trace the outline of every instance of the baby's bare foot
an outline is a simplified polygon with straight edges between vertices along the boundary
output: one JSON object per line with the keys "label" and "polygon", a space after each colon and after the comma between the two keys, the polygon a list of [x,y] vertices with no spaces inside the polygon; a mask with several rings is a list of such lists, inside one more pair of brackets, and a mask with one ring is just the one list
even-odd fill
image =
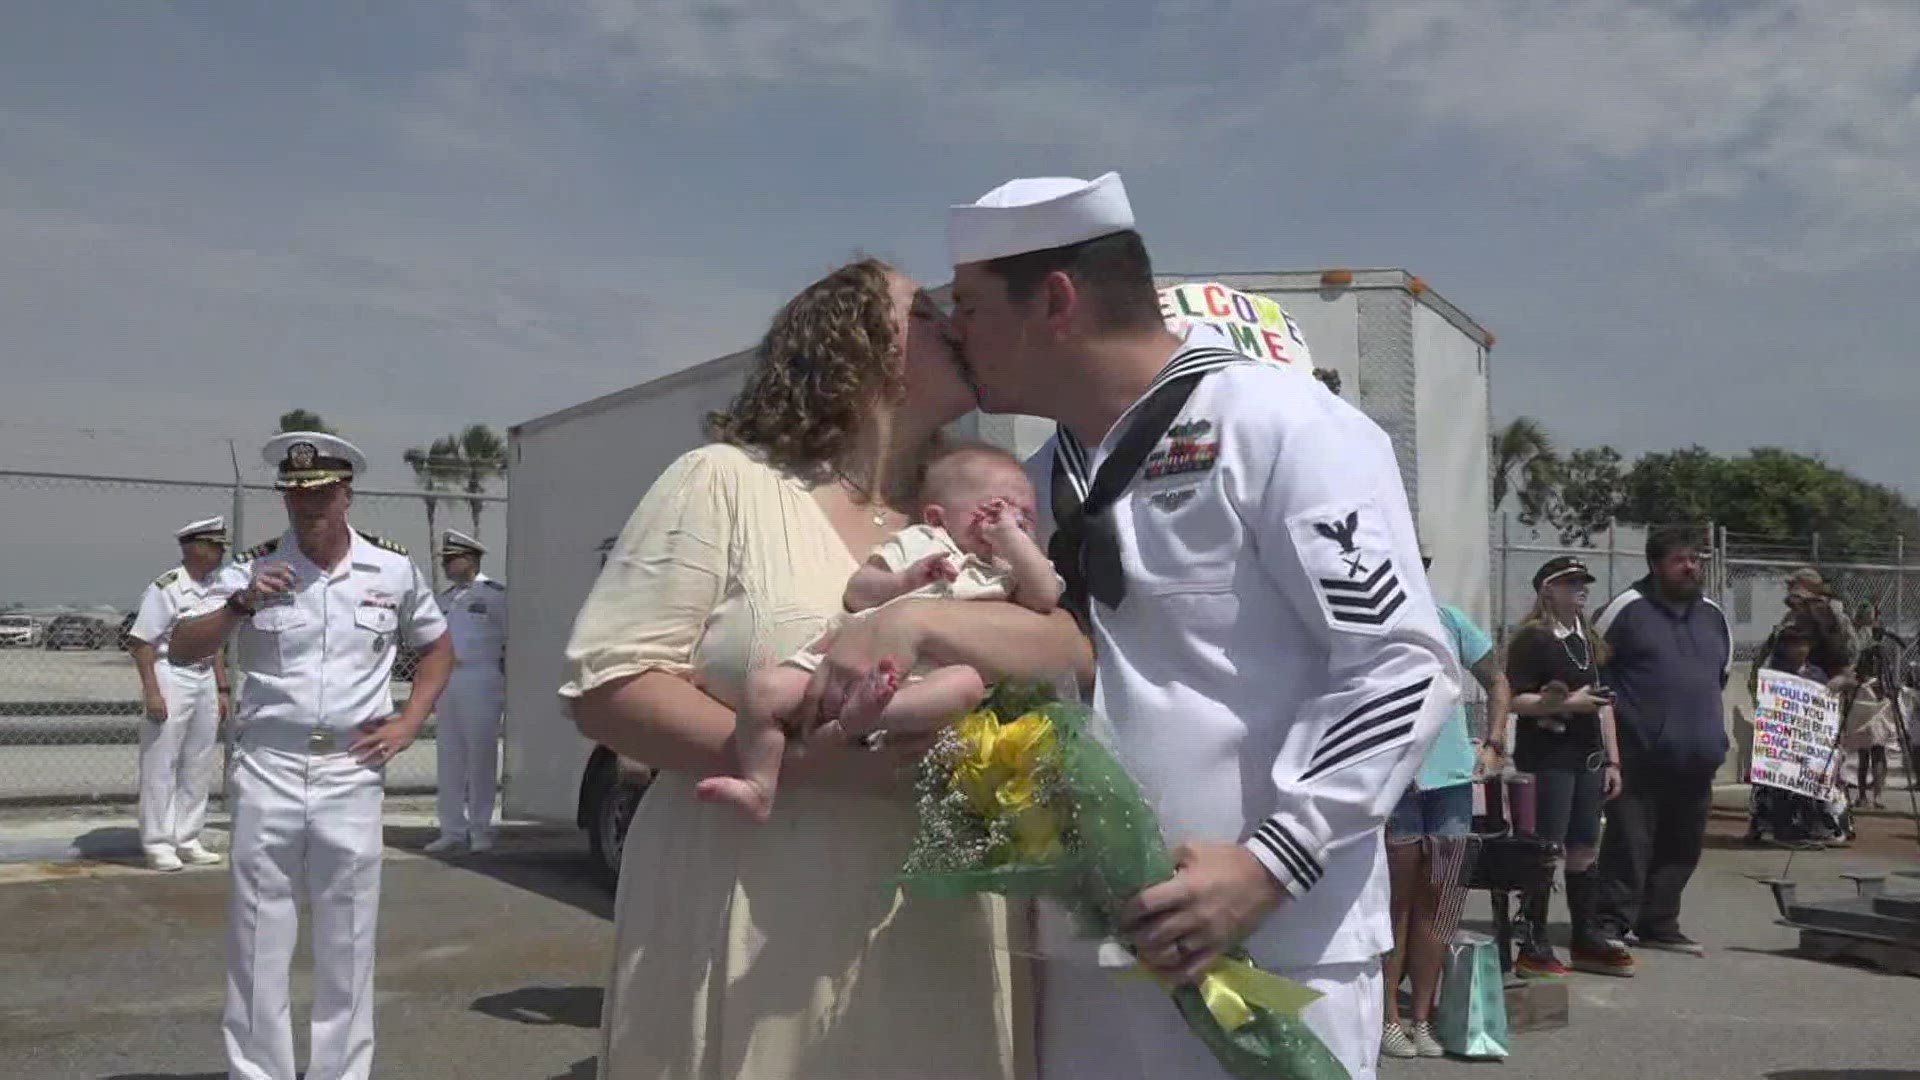
{"label": "baby's bare foot", "polygon": [[694,789],[695,797],[704,802],[715,802],[733,805],[759,822],[764,823],[769,819],[774,797],[771,788],[753,780],[728,776],[716,776],[700,781]]}
{"label": "baby's bare foot", "polygon": [[864,678],[849,694],[838,718],[842,729],[849,736],[858,737],[869,733],[877,727],[882,713],[891,701],[899,686],[898,666],[891,658],[881,660],[873,672]]}

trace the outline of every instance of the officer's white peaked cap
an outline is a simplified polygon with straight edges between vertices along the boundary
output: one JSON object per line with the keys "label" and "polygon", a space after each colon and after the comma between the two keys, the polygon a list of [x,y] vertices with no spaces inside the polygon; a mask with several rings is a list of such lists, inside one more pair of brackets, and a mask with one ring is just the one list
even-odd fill
{"label": "officer's white peaked cap", "polygon": [[276,470],[275,487],[282,490],[312,488],[350,480],[367,469],[367,459],[359,449],[344,439],[327,433],[298,431],[279,434],[268,440],[263,449],[263,459]]}
{"label": "officer's white peaked cap", "polygon": [[181,543],[198,540],[224,545],[229,544],[229,538],[226,530],[223,515],[195,521],[176,530],[175,537]]}

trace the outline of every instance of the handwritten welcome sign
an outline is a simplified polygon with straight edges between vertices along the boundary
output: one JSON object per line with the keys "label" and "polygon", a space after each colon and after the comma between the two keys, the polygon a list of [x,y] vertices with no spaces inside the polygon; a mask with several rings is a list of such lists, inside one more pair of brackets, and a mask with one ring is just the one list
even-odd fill
{"label": "handwritten welcome sign", "polygon": [[1312,371],[1311,354],[1295,321],[1272,298],[1238,291],[1216,283],[1190,283],[1159,290],[1161,313],[1173,333],[1182,334],[1193,322],[1215,326],[1230,335],[1237,350],[1251,357],[1299,367],[1304,374]]}
{"label": "handwritten welcome sign", "polygon": [[1819,683],[1778,672],[1762,671],[1758,678],[1754,722],[1755,732],[1750,781],[1827,801],[1838,798],[1839,756],[1835,749],[1840,725],[1839,701]]}

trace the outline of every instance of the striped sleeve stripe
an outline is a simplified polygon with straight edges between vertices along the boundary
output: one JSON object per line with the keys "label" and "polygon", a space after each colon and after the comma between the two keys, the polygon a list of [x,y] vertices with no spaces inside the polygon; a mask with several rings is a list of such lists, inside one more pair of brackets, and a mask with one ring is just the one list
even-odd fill
{"label": "striped sleeve stripe", "polygon": [[1301,777],[1302,782],[1308,781],[1352,763],[1373,752],[1386,749],[1401,742],[1411,742],[1416,724],[1411,718],[1403,723],[1379,732],[1360,742],[1353,744],[1310,767]]}
{"label": "striped sleeve stripe", "polygon": [[1278,861],[1304,890],[1318,883],[1323,873],[1323,868],[1277,819],[1267,819],[1254,834],[1252,842],[1260,845]]}
{"label": "striped sleeve stripe", "polygon": [[1413,709],[1418,710],[1425,693],[1432,686],[1432,678],[1428,677],[1363,703],[1330,727],[1322,737],[1316,757],[1331,749],[1352,731],[1369,727],[1382,718],[1380,713],[1415,698]]}
{"label": "striped sleeve stripe", "polygon": [[1351,729],[1336,740],[1329,740],[1318,750],[1309,762],[1309,776],[1315,770],[1339,758],[1374,735],[1403,721],[1408,722],[1421,711],[1425,704],[1424,699],[1416,699],[1369,718],[1367,722]]}
{"label": "striped sleeve stripe", "polygon": [[1376,698],[1356,709],[1330,728],[1321,740],[1301,779],[1310,780],[1412,737],[1418,713],[1426,706],[1426,693],[1433,683],[1429,677]]}

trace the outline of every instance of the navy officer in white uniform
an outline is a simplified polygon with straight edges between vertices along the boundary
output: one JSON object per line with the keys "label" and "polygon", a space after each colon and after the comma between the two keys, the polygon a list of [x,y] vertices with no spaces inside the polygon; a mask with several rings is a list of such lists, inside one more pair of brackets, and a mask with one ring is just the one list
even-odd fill
{"label": "navy officer in white uniform", "polygon": [[230,545],[223,516],[189,522],[175,533],[182,561],[145,588],[129,636],[129,649],[142,685],[146,721],[140,728],[138,816],[142,847],[150,868],[173,872],[187,865],[214,865],[222,860],[199,839],[206,815],[219,723],[228,713],[230,685],[222,653],[190,665],[171,656],[170,639],[176,621],[200,607]]}
{"label": "navy officer in white uniform", "polygon": [[481,560],[488,550],[480,541],[457,530],[446,529],[438,552],[450,584],[437,598],[452,635],[456,666],[436,713],[439,836],[424,848],[430,854],[453,853],[464,847],[476,853],[490,850],[497,788],[498,747],[504,696],[504,654],[507,618],[506,585],[480,572]]}
{"label": "navy officer in white uniform", "polygon": [[[298,935],[298,903],[304,895],[311,909],[314,974],[308,1080],[363,1080],[371,1074],[374,1048],[374,952],[383,845],[381,817],[386,764],[413,742],[446,684],[453,662],[451,640],[429,584],[400,546],[349,527],[352,479],[367,465],[360,451],[341,438],[318,432],[290,432],[269,439],[263,451],[282,491],[291,527],[277,539],[250,549],[215,576],[203,612],[175,627],[171,651],[183,663],[211,656],[229,635],[237,633],[238,662],[246,680],[238,711],[237,747],[232,768],[232,884],[223,1034],[234,1080],[296,1080],[288,978]],[[390,687],[397,642],[422,650],[410,697],[397,714]]]}
{"label": "navy officer in white uniform", "polygon": [[[1053,553],[1095,646],[1095,705],[1114,725],[1120,754],[1157,807],[1180,870],[1132,901],[1128,937],[1141,962],[1174,979],[1191,978],[1227,949],[1242,944],[1257,963],[1321,992],[1304,1017],[1357,1080],[1376,1075],[1383,1003],[1380,957],[1393,946],[1382,828],[1452,706],[1459,680],[1424,572],[1394,450],[1382,429],[1305,373],[1242,356],[1216,327],[1195,324],[1177,336],[1163,323],[1149,260],[1119,176],[1015,180],[950,213],[954,333],[984,411],[1036,415],[1059,421],[1056,435],[1030,463]],[[1155,984],[1107,967],[1112,953],[1076,939],[1063,914],[1042,911],[1041,1070],[1053,1080],[1139,1080],[1226,1075]]]}

